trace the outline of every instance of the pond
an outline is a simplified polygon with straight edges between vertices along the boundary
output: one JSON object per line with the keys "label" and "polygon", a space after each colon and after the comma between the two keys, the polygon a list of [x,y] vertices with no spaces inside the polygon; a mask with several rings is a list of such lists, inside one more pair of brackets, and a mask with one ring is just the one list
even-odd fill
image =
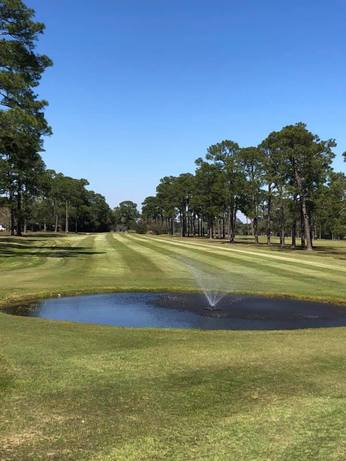
{"label": "pond", "polygon": [[69,297],[49,299],[23,306],[17,306],[6,309],[9,314],[44,318],[45,319],[128,327],[177,328],[190,328],[208,330],[232,329],[237,330],[258,330],[291,329],[346,326],[346,307],[342,306],[305,301],[244,296],[224,296],[215,308],[210,308],[206,299],[203,294],[143,293],[114,293],[94,295]]}

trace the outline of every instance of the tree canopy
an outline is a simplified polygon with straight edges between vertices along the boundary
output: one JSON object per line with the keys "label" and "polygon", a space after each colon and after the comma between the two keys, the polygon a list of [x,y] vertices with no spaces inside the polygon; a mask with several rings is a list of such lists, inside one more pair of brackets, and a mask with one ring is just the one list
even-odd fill
{"label": "tree canopy", "polygon": [[[346,225],[345,214],[346,194],[345,175],[332,170],[333,150],[336,144],[334,139],[322,140],[308,130],[305,124],[297,123],[272,132],[258,146],[242,147],[232,140],[224,140],[208,147],[205,156],[196,159],[196,169],[194,174],[185,173],[178,176],[166,176],[158,183],[156,196],[147,197],[143,203],[143,215],[148,225],[160,225],[162,232],[174,233],[174,228],[179,228],[182,237],[191,235],[223,238],[227,235],[228,240],[233,244],[237,231],[246,232],[253,235],[258,244],[260,234],[267,234],[267,243],[270,244],[272,235],[280,236],[281,247],[285,245],[286,237],[291,236],[291,246],[295,248],[297,236],[301,236],[301,246],[311,251],[313,239],[318,237],[331,238],[346,238]],[[239,216],[248,221],[248,226],[239,221]]]}
{"label": "tree canopy", "polygon": [[49,57],[36,52],[37,39],[45,30],[44,24],[35,20],[35,11],[29,8],[20,0],[0,0],[0,197],[4,197],[11,213],[11,232],[20,235],[30,226],[34,229],[69,230],[71,218],[76,230],[108,230],[111,224],[111,211],[102,196],[86,189],[88,181],[84,179],[74,179],[46,168],[41,156],[44,138],[52,132],[43,112],[48,101],[38,99],[36,89],[44,72],[52,63]]}

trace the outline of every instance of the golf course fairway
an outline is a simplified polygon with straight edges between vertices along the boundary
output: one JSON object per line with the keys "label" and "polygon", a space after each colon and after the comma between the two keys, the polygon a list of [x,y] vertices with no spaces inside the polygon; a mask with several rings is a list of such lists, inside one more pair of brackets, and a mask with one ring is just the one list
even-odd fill
{"label": "golf course fairway", "polygon": [[[344,461],[346,450],[346,327],[282,331],[214,331],[117,328],[12,316],[0,311],[0,461],[53,460],[83,461],[144,460],[199,460]],[[0,237],[0,306],[42,298],[78,294],[124,291],[196,291],[200,289],[189,267],[193,264],[221,275],[232,293],[298,298],[346,304],[346,242],[318,242],[314,252],[257,246],[245,240],[235,245],[202,239],[186,239],[119,233],[102,234],[54,235],[32,234],[24,238]]]}

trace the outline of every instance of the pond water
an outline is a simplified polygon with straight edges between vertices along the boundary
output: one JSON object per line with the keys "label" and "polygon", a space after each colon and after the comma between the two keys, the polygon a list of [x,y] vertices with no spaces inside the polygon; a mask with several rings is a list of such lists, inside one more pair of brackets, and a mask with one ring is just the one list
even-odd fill
{"label": "pond water", "polygon": [[203,294],[147,293],[114,293],[95,295],[68,297],[49,299],[23,306],[17,306],[6,309],[7,313],[47,319],[128,327],[191,328],[208,330],[231,329],[240,330],[293,329],[346,326],[346,307],[321,303],[293,300],[243,296],[226,296],[211,310]]}

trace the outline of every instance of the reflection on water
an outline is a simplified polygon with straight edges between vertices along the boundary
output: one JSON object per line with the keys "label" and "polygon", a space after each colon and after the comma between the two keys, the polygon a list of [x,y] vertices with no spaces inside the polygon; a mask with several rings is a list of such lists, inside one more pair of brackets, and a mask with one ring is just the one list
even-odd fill
{"label": "reflection on water", "polygon": [[7,309],[8,313],[42,318],[47,319],[130,327],[181,328],[192,328],[209,330],[228,329],[250,330],[265,329],[289,329],[346,326],[346,308],[327,304],[279,299],[269,299],[257,297],[238,297],[226,296],[221,300],[216,309],[211,310],[206,303],[204,296],[196,294],[118,293],[109,294],[69,297],[45,300],[28,306],[18,306]]}

